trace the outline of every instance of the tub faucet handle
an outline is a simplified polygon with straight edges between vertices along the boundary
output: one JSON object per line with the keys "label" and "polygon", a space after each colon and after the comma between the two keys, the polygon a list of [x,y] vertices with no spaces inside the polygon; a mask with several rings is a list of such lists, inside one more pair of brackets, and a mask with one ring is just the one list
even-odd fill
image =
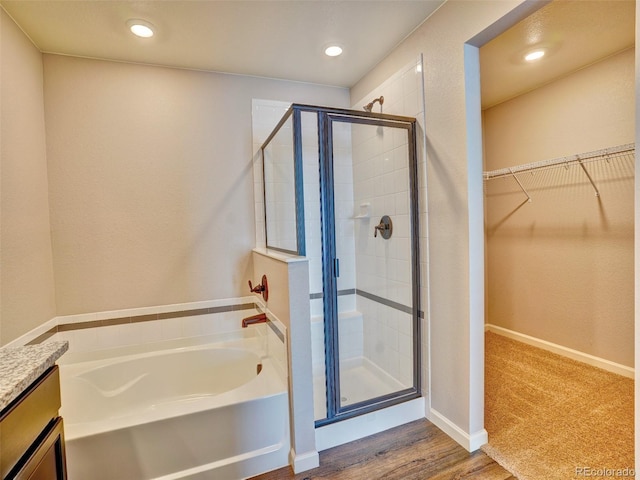
{"label": "tub faucet handle", "polygon": [[249,279],[248,283],[250,290],[253,293],[262,294],[263,299],[266,301],[268,300],[268,286],[267,279],[266,275],[262,275],[261,283],[254,287]]}

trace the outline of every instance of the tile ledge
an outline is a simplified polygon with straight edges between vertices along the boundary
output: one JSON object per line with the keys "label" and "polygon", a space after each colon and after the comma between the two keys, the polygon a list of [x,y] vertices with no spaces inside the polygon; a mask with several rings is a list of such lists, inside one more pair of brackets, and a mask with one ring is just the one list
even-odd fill
{"label": "tile ledge", "polygon": [[308,262],[308,258],[303,256],[292,255],[266,248],[257,247],[251,250],[257,254],[279,261],[285,263],[297,263]]}

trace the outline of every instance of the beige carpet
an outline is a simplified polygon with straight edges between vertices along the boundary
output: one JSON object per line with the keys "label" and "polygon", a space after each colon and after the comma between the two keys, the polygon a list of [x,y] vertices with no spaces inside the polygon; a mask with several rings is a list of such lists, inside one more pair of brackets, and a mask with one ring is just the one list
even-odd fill
{"label": "beige carpet", "polygon": [[634,469],[633,380],[491,333],[486,333],[486,388],[485,423],[490,442],[481,449],[520,480],[546,480],[630,478],[629,469]]}

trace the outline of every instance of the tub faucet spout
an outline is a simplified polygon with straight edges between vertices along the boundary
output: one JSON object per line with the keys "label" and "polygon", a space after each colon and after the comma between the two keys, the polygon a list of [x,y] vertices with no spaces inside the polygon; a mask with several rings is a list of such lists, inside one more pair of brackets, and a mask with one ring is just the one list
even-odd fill
{"label": "tub faucet spout", "polygon": [[242,328],[246,328],[247,326],[259,323],[265,323],[268,321],[267,317],[265,313],[261,313],[259,314],[247,317],[242,320]]}

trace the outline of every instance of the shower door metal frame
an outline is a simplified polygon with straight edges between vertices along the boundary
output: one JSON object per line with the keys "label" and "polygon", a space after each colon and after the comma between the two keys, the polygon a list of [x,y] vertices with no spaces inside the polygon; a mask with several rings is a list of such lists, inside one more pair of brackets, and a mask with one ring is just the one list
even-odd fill
{"label": "shower door metal frame", "polygon": [[[416,145],[416,122],[415,118],[376,113],[293,104],[292,109],[317,113],[318,126],[321,216],[322,232],[323,294],[323,306],[325,334],[325,368],[327,413],[325,419],[315,420],[316,427],[329,424],[401,403],[421,396],[420,389],[420,368],[421,362],[420,339],[420,319],[423,315],[420,309],[419,281],[420,275],[417,162]],[[339,260],[336,253],[333,161],[333,134],[332,123],[339,122],[406,129],[408,137],[411,253],[412,279],[412,305],[411,309],[413,334],[413,386],[405,389],[342,407],[340,405],[340,382],[338,320],[338,300],[337,279],[339,275]]]}

